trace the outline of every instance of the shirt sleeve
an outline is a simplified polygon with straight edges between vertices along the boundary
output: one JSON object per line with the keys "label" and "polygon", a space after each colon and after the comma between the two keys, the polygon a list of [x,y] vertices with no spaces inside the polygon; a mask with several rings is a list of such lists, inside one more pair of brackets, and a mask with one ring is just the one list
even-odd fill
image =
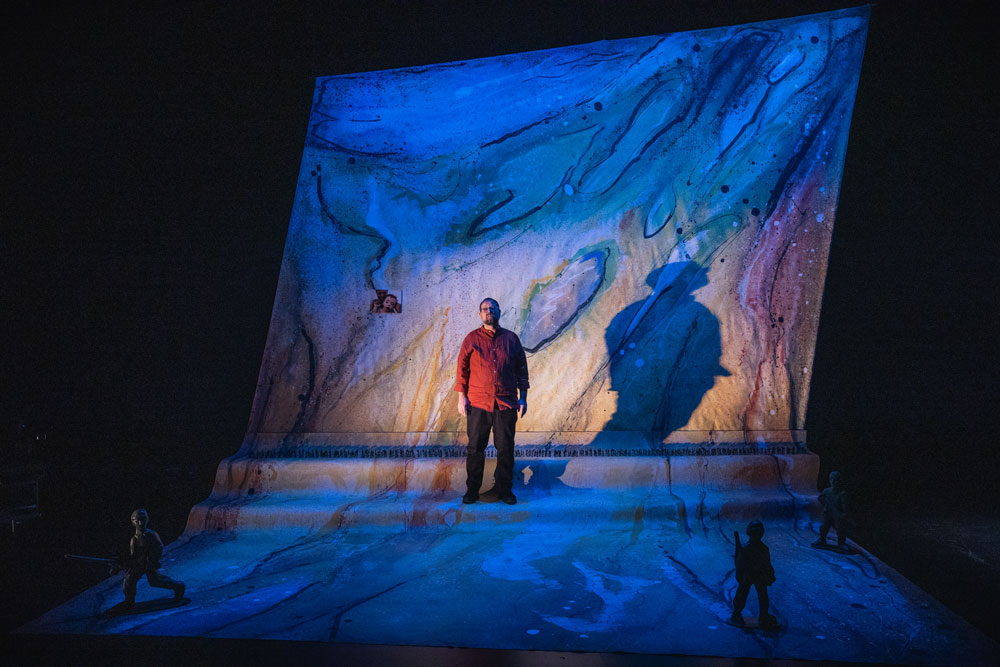
{"label": "shirt sleeve", "polygon": [[515,337],[515,344],[512,350],[512,360],[514,364],[515,377],[518,390],[527,390],[530,386],[525,352],[519,338]]}
{"label": "shirt sleeve", "polygon": [[457,392],[468,394],[468,390],[470,373],[470,359],[472,351],[472,346],[470,342],[470,337],[466,336],[460,349],[457,364],[456,383],[454,389]]}

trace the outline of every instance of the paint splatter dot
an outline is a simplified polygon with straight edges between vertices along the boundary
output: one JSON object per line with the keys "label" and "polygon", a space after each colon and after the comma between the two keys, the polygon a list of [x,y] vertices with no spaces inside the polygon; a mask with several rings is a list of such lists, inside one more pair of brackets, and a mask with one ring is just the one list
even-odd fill
{"label": "paint splatter dot", "polygon": [[779,316],[778,318],[778,322],[784,322],[784,320],[783,316]]}
{"label": "paint splatter dot", "polygon": [[714,625],[710,625],[706,627],[711,630],[715,630],[718,629],[718,626]]}
{"label": "paint splatter dot", "polygon": [[566,195],[571,196],[574,194],[574,190],[570,183],[566,183],[563,188]]}
{"label": "paint splatter dot", "polygon": [[824,218],[825,217],[823,213],[818,213],[816,216],[816,221],[819,222],[823,222]]}
{"label": "paint splatter dot", "polygon": [[527,628],[526,633],[530,635],[535,635],[539,634],[540,631],[537,629],[528,629]]}
{"label": "paint splatter dot", "polygon": [[680,227],[679,226],[676,230],[676,233],[679,235],[683,233],[683,229]]}
{"label": "paint splatter dot", "polygon": [[571,610],[571,607],[569,606],[564,606],[563,609],[566,610]]}
{"label": "paint splatter dot", "polygon": [[696,52],[700,52],[701,51],[701,47],[699,44],[695,44],[692,49]]}
{"label": "paint splatter dot", "polygon": [[641,368],[644,364],[644,360],[640,358],[635,360],[635,364],[637,368]]}
{"label": "paint splatter dot", "polygon": [[745,198],[743,198],[742,201],[743,204],[747,204],[749,203],[749,199]]}
{"label": "paint splatter dot", "polygon": [[634,349],[636,346],[637,345],[633,342],[630,342],[628,345],[629,349]]}
{"label": "paint splatter dot", "polygon": [[728,193],[730,189],[728,185],[722,185],[721,188],[720,188],[723,193]]}
{"label": "paint splatter dot", "polygon": [[817,36],[813,36],[811,37],[810,38],[810,42],[814,44],[818,43],[819,39]]}
{"label": "paint splatter dot", "polygon": [[769,412],[770,415],[774,415],[776,414],[776,410],[772,409]]}
{"label": "paint splatter dot", "polygon": [[724,263],[725,261],[725,259],[724,258],[720,258],[720,263]]}
{"label": "paint splatter dot", "polygon": [[594,104],[594,108],[596,111],[600,111],[604,108],[601,102],[595,102]]}
{"label": "paint splatter dot", "polygon": [[584,638],[589,638],[589,635],[585,634],[580,634],[579,637]]}
{"label": "paint splatter dot", "polygon": [[751,209],[751,214],[755,216],[758,216],[760,213],[760,209],[755,207]]}

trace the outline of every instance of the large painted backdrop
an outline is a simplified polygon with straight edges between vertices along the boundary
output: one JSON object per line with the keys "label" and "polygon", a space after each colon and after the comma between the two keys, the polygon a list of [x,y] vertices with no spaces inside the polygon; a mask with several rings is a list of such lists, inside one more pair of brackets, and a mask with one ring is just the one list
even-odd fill
{"label": "large painted backdrop", "polygon": [[311,447],[447,445],[465,442],[454,390],[456,356],[464,334],[477,326],[479,300],[492,295],[502,306],[501,324],[519,334],[528,352],[531,381],[528,415],[519,423],[519,444],[626,447],[686,443],[801,443],[828,253],[867,25],[867,7],[770,22],[606,42],[478,60],[318,79],[272,319],[244,452],[254,454],[301,453]]}

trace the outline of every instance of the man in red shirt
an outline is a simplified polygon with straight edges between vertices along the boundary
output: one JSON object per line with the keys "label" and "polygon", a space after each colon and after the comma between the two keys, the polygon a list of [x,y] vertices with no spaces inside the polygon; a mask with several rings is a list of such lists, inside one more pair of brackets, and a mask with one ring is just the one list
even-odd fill
{"label": "man in red shirt", "polygon": [[515,424],[519,414],[524,417],[527,409],[526,398],[529,385],[525,352],[517,335],[499,326],[500,308],[496,299],[486,298],[481,302],[479,313],[483,326],[469,333],[463,341],[458,358],[455,391],[459,393],[458,410],[466,418],[469,441],[467,453],[467,489],[462,502],[470,505],[479,499],[485,460],[485,451],[492,428],[497,457],[493,488],[481,495],[484,501],[501,500],[508,504],[516,504],[516,498],[512,492]]}

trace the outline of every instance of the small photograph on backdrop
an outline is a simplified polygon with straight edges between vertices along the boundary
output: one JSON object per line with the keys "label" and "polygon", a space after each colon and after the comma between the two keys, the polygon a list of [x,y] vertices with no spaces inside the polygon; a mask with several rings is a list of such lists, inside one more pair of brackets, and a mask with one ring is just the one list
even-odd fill
{"label": "small photograph on backdrop", "polygon": [[376,296],[370,303],[369,312],[377,314],[396,314],[401,313],[402,309],[401,300],[401,290],[383,289],[375,289]]}

